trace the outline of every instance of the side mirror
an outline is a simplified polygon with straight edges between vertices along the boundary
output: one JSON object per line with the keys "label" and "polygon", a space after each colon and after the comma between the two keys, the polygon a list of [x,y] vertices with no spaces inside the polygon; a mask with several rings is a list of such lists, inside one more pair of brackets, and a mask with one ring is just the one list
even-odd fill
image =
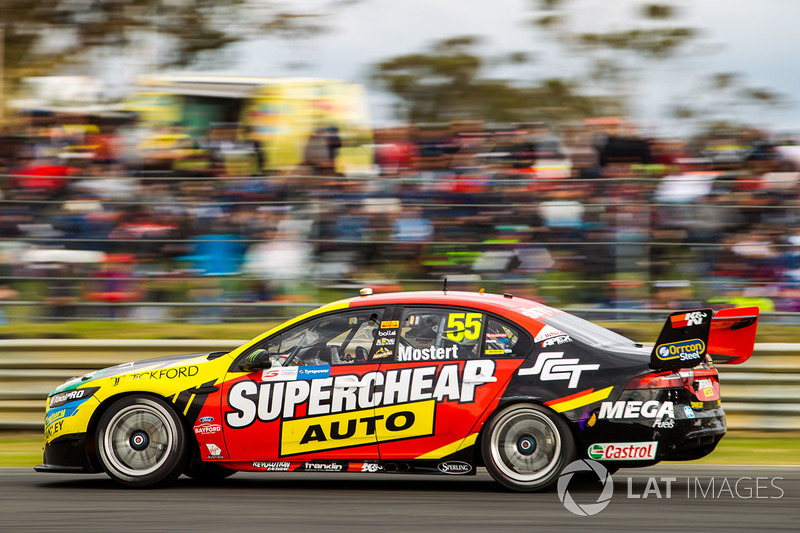
{"label": "side mirror", "polygon": [[259,349],[248,355],[242,365],[242,370],[246,372],[251,372],[251,371],[268,369],[272,367],[272,359],[265,349]]}

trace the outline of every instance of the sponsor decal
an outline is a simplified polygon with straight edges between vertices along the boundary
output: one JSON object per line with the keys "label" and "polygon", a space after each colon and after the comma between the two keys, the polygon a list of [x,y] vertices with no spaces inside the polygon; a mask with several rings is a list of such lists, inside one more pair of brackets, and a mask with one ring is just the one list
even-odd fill
{"label": "sponsor decal", "polygon": [[707,312],[696,311],[680,315],[669,316],[673,328],[680,328],[689,326],[700,325],[703,323],[707,315]]}
{"label": "sponsor decal", "polygon": [[504,332],[500,332],[498,333],[486,333],[485,337],[488,339],[503,339],[503,338],[507,339],[508,335]]}
{"label": "sponsor decal", "polygon": [[131,380],[146,379],[167,379],[186,378],[194,376],[199,372],[199,368],[195,365],[190,366],[166,368],[131,374]]}
{"label": "sponsor decal", "polygon": [[262,371],[262,381],[289,381],[297,379],[297,375],[298,367],[293,366],[291,367],[277,367],[266,369]]}
{"label": "sponsor decal", "polygon": [[503,349],[487,349],[483,352],[487,355],[501,355],[507,352]]}
{"label": "sponsor decal", "polygon": [[362,410],[433,399],[438,402],[447,400],[469,403],[474,401],[476,389],[494,380],[495,362],[490,359],[479,359],[456,363],[385,370],[370,371],[360,376],[349,374],[305,381],[258,382],[251,380],[238,381],[229,387],[227,401],[228,409],[225,415],[225,424],[232,428],[244,428],[257,421],[268,422],[281,418],[289,419],[295,418],[298,406],[303,405],[302,413],[307,417]]}
{"label": "sponsor decal", "polygon": [[573,341],[569,335],[562,335],[560,336],[552,337],[542,341],[542,348],[546,348],[551,346],[564,344],[566,343],[570,343]]}
{"label": "sponsor decal", "polygon": [[378,331],[378,336],[381,337],[394,337],[396,334],[396,330],[389,331],[379,330]]}
{"label": "sponsor decal", "polygon": [[687,406],[684,407],[684,412],[687,418],[691,418],[691,419],[695,418],[695,414],[691,407]]}
{"label": "sponsor decal", "polygon": [[568,381],[567,388],[577,388],[581,373],[585,371],[591,371],[599,369],[600,364],[580,364],[580,359],[562,359],[564,352],[542,352],[537,357],[537,359],[533,367],[520,369],[517,373],[521,376],[528,375],[539,375],[539,379],[543,381],[558,381],[563,380]]}
{"label": "sponsor decal", "polygon": [[440,472],[447,474],[466,474],[472,472],[472,465],[468,463],[459,461],[450,461],[446,462],[439,463],[437,467]]}
{"label": "sponsor decal", "polygon": [[544,404],[557,412],[563,412],[586,406],[595,402],[604,400],[608,398],[613,389],[613,386],[596,391],[592,388],[575,394],[545,402]]}
{"label": "sponsor decal", "polygon": [[700,338],[682,341],[662,344],[656,347],[655,351],[659,360],[670,360],[679,359],[682,361],[690,361],[700,359],[705,352],[706,347],[704,342]]}
{"label": "sponsor decal", "polygon": [[591,459],[599,461],[624,460],[655,460],[658,441],[650,442],[614,443],[598,443],[591,445],[588,449],[588,454]]}
{"label": "sponsor decal", "polygon": [[262,381],[284,381],[303,380],[325,378],[330,375],[331,367],[328,365],[312,365],[299,367],[295,366],[287,367],[279,367],[262,370]]}
{"label": "sponsor decal", "polygon": [[64,420],[62,419],[54,422],[49,425],[45,428],[45,439],[48,440],[56,434],[62,430]]}
{"label": "sponsor decal", "polygon": [[206,416],[199,418],[198,422],[199,421],[201,423],[210,423],[215,421],[214,417],[210,416]]}
{"label": "sponsor decal", "polygon": [[378,338],[377,342],[376,343],[377,346],[394,346],[395,344],[395,339],[393,338]]}
{"label": "sponsor decal", "polygon": [[339,472],[347,469],[347,463],[337,462],[309,462],[304,462],[303,469],[305,471],[332,472]]}
{"label": "sponsor decal", "polygon": [[287,461],[254,461],[252,464],[253,468],[261,469],[267,471],[284,472],[289,471],[291,466],[291,462]]}
{"label": "sponsor decal", "polygon": [[74,389],[69,391],[56,394],[50,397],[49,404],[50,409],[58,407],[71,402],[79,401],[84,401],[94,395],[99,389],[99,387],[89,387],[81,389]]}
{"label": "sponsor decal", "polygon": [[206,446],[208,450],[210,455],[207,456],[208,459],[222,459],[222,450],[216,445],[209,442]]}
{"label": "sponsor decal", "polygon": [[455,346],[447,347],[448,348],[430,346],[430,347],[420,349],[409,346],[399,345],[397,361],[420,361],[454,359],[458,359],[457,351],[459,347]]}
{"label": "sponsor decal", "polygon": [[395,329],[399,328],[399,321],[382,321],[380,325],[381,330],[382,329]]}
{"label": "sponsor decal", "polygon": [[197,435],[208,435],[217,433],[222,430],[221,425],[217,424],[203,424],[201,425],[194,426],[194,433]]}
{"label": "sponsor decal", "polygon": [[45,426],[48,426],[54,422],[63,418],[66,416],[66,409],[61,409],[57,411],[49,414],[45,417]]}
{"label": "sponsor decal", "polygon": [[316,379],[329,377],[331,372],[331,367],[328,365],[314,365],[308,366],[299,367],[297,377],[297,379]]}
{"label": "sponsor decal", "polygon": [[669,429],[673,428],[675,424],[674,419],[670,418],[668,419],[659,419],[655,420],[653,426],[654,428]]}
{"label": "sponsor decal", "polygon": [[702,409],[704,406],[704,402],[690,402],[690,405],[692,409]]}
{"label": "sponsor decal", "polygon": [[48,410],[45,419],[45,428],[58,421],[73,416],[77,411],[82,402],[74,402],[66,406],[55,410]]}
{"label": "sponsor decal", "polygon": [[284,421],[281,425],[280,455],[283,456],[337,449],[361,444],[365,445],[433,435],[436,401],[432,399],[426,401],[383,407],[372,410],[359,411]]}
{"label": "sponsor decal", "polygon": [[527,309],[522,312],[523,315],[534,319],[539,319],[543,317],[547,317],[552,316],[558,313],[559,311],[549,307],[541,305],[542,306],[532,307]]}
{"label": "sponsor decal", "polygon": [[598,416],[601,419],[633,419],[641,417],[661,420],[666,416],[674,418],[674,406],[673,402],[669,401],[663,403],[653,400],[644,402],[640,401],[628,401],[602,402]]}
{"label": "sponsor decal", "polygon": [[697,398],[706,401],[716,400],[719,396],[719,392],[715,389],[713,380],[709,378],[705,379],[701,379],[696,382],[697,387],[697,391],[695,394]]}
{"label": "sponsor decal", "polygon": [[533,341],[536,343],[541,342],[549,338],[559,336],[565,335],[565,333],[549,325],[545,325],[537,334]]}
{"label": "sponsor decal", "polygon": [[373,356],[372,359],[377,359],[386,358],[392,356],[394,352],[391,350],[384,347],[379,347],[376,351]]}
{"label": "sponsor decal", "polygon": [[370,473],[374,473],[378,472],[383,471],[383,467],[379,463],[375,462],[369,462],[365,461],[361,467],[361,472]]}

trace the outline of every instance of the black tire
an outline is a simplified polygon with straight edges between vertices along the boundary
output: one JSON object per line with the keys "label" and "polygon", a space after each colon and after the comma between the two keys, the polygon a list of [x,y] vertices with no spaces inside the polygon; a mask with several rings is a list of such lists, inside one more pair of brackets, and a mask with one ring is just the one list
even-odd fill
{"label": "black tire", "polygon": [[539,405],[529,404],[514,404],[495,413],[484,428],[481,438],[481,451],[485,466],[493,478],[504,486],[515,491],[528,492],[545,490],[556,482],[562,469],[575,459],[575,443],[566,422],[552,411]]}
{"label": "black tire", "polygon": [[140,488],[160,486],[174,481],[183,471],[187,455],[187,439],[181,420],[169,404],[159,398],[139,396],[123,398],[112,404],[100,419],[96,435],[96,449],[103,468],[112,479],[125,486]]}

